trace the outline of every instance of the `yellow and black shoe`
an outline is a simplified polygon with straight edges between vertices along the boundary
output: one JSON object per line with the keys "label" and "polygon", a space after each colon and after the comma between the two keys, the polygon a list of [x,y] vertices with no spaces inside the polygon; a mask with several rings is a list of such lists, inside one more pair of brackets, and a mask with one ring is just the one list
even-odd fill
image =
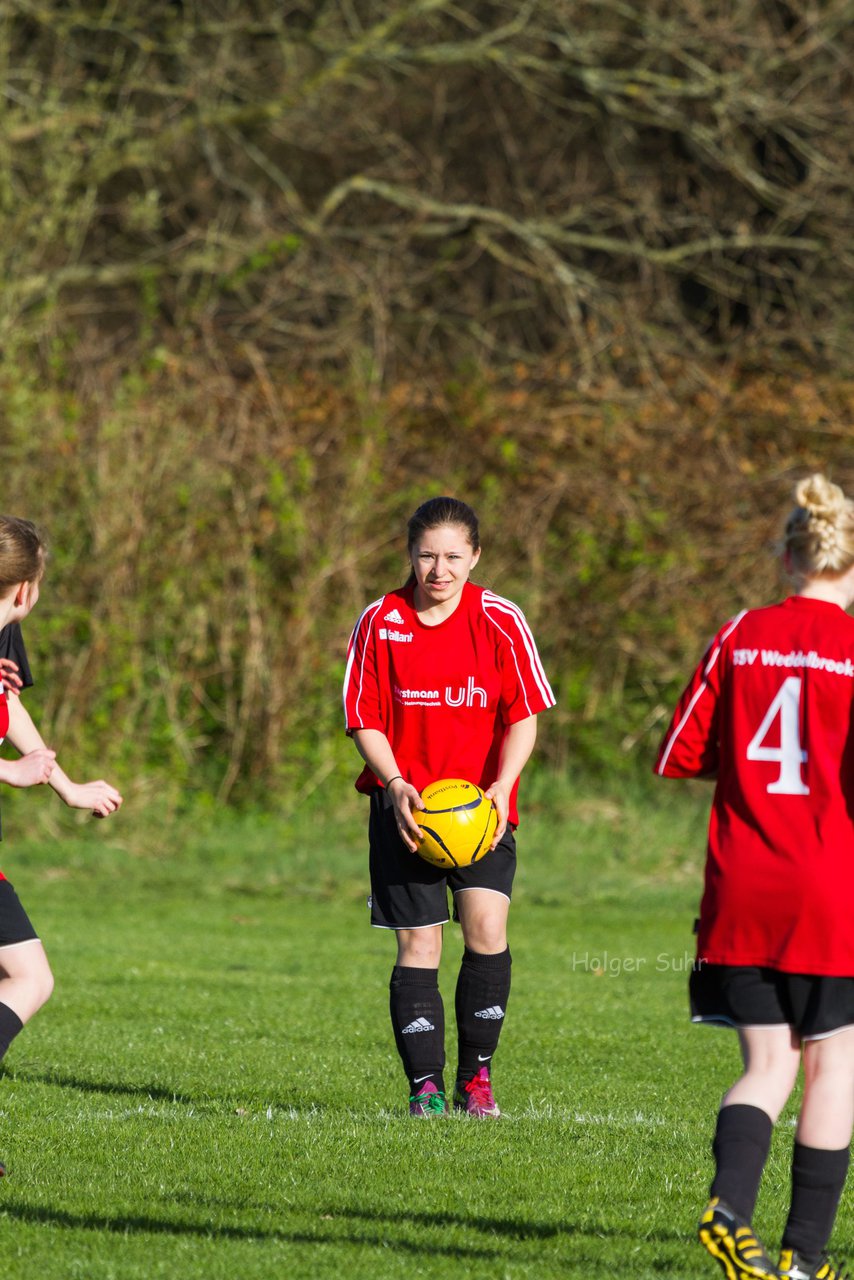
{"label": "yellow and black shoe", "polygon": [[698,1226],[698,1238],[711,1255],[720,1263],[727,1280],[776,1280],[779,1274],[777,1268],[771,1261],[748,1221],[738,1216],[726,1203],[715,1197],[710,1202],[701,1217]]}
{"label": "yellow and black shoe", "polygon": [[797,1251],[784,1248],[781,1252],[780,1260],[778,1266],[778,1276],[783,1280],[849,1280],[849,1273],[837,1269],[826,1257],[822,1257],[816,1264],[811,1265],[804,1261]]}

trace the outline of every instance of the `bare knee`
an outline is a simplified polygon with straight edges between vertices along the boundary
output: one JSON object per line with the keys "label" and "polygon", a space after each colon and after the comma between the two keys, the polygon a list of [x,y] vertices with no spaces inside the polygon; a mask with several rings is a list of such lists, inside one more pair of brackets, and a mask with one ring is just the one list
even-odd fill
{"label": "bare knee", "polygon": [[54,978],[44,950],[39,941],[5,949],[0,972],[0,1001],[8,1005],[25,1024],[47,1001],[53,992]]}
{"label": "bare knee", "polygon": [[831,1149],[843,1148],[849,1144],[854,1126],[854,1029],[849,1028],[825,1039],[807,1042],[804,1051],[804,1065],[805,1083],[803,1100],[796,1135],[797,1141],[807,1146]]}
{"label": "bare knee", "polygon": [[39,945],[28,958],[28,963],[21,974],[21,978],[26,982],[30,998],[33,1005],[33,1012],[42,1007],[50,997],[54,988],[54,977],[48,960],[43,948]]}
{"label": "bare knee", "polygon": [[404,967],[423,968],[438,968],[441,957],[442,943],[441,927],[424,929],[404,930],[397,931],[397,943],[398,947],[397,964]]}
{"label": "bare knee", "polygon": [[36,980],[34,992],[35,1010],[41,1008],[50,998],[54,990],[55,982],[54,977],[49,965],[45,965],[43,970],[39,974]]}
{"label": "bare knee", "polygon": [[469,950],[482,954],[497,954],[507,950],[507,925],[509,902],[503,895],[483,890],[465,890],[457,893],[455,900],[462,930],[464,943]]}
{"label": "bare knee", "polygon": [[854,1104],[854,1036],[854,1027],[823,1039],[807,1042],[804,1049],[804,1089],[805,1097],[820,1090],[837,1094],[840,1100],[844,1099],[848,1111]]}
{"label": "bare knee", "polygon": [[46,961],[20,979],[16,993],[16,997],[20,1002],[19,1015],[25,1023],[46,1004],[54,991],[54,978],[50,968]]}
{"label": "bare knee", "polygon": [[744,1063],[744,1074],[724,1095],[723,1105],[744,1104],[759,1107],[776,1121],[793,1088],[800,1065],[800,1043],[798,1037],[787,1026],[767,1028],[742,1028],[739,1033]]}
{"label": "bare knee", "polygon": [[471,951],[482,954],[493,955],[503,952],[507,949],[507,934],[504,922],[482,919],[464,931],[464,941],[467,948]]}

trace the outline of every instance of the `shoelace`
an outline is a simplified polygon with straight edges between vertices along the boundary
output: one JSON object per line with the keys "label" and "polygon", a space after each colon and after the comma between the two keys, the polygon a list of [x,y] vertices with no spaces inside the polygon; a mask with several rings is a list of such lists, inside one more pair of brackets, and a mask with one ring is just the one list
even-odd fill
{"label": "shoelace", "polygon": [[426,1113],[444,1113],[445,1107],[445,1095],[440,1091],[436,1091],[418,1095],[413,1101],[420,1105]]}
{"label": "shoelace", "polygon": [[479,1073],[465,1085],[465,1090],[473,1097],[476,1104],[482,1107],[495,1107],[495,1102],[489,1078]]}

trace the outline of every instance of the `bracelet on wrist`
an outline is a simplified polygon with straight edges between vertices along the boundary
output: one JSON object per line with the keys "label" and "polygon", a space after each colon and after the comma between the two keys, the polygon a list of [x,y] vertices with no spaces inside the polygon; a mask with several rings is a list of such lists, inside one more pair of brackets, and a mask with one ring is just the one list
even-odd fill
{"label": "bracelet on wrist", "polygon": [[404,780],[402,775],[398,774],[389,779],[385,784],[385,789],[387,790],[393,781],[400,779],[400,780]]}

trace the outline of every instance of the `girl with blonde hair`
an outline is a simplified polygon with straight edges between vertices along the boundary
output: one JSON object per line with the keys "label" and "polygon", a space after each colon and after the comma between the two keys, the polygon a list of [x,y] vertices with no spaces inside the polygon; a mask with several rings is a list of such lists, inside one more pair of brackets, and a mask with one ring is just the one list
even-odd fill
{"label": "girl with blonde hair", "polygon": [[[658,754],[656,769],[661,776],[715,778],[696,959],[690,980],[692,1020],[732,1026],[738,1031],[744,1070],[722,1099],[713,1144],[716,1169],[709,1203],[699,1220],[699,1238],[730,1280],[844,1280],[824,1255],[847,1173],[854,1112],[854,765],[854,619],[846,612],[854,602],[854,503],[820,473],[798,483],[785,532],[784,564],[794,583],[794,593],[779,604],[740,612],[719,630],[681,697]],[[774,1128],[803,1064],[804,1084],[791,1164],[791,1200],[778,1266],[772,1263],[750,1224]]]}

